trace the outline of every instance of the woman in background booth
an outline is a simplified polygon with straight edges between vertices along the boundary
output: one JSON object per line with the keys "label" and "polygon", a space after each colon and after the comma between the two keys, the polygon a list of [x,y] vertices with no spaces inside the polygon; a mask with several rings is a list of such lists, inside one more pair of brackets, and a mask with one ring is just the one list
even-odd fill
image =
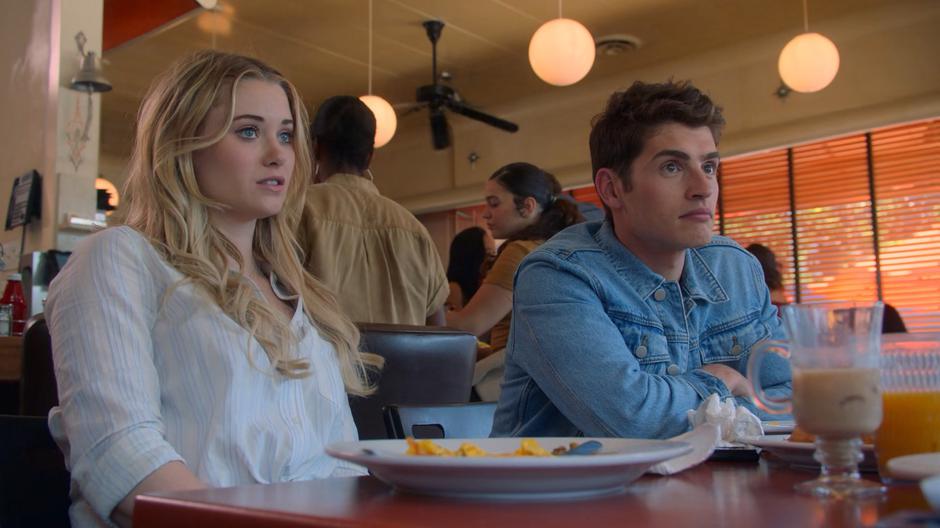
{"label": "woman in background booth", "polygon": [[494,402],[498,397],[511,318],[513,277],[521,260],[542,243],[563,229],[584,220],[574,203],[560,198],[562,191],[560,184],[554,176],[529,163],[520,162],[506,165],[495,172],[485,184],[485,208],[483,216],[494,238],[507,240],[500,248],[496,259],[477,292],[462,310],[448,313],[447,320],[448,326],[459,328],[479,336],[492,329],[490,354],[480,353],[474,379],[474,386],[480,399]]}
{"label": "woman in background booth", "polygon": [[450,244],[447,274],[450,289],[450,293],[445,304],[448,310],[460,310],[466,305],[479,288],[485,275],[484,270],[488,259],[495,254],[495,240],[485,229],[475,226],[463,230],[456,235]]}
{"label": "woman in background booth", "polygon": [[758,243],[752,243],[745,249],[756,257],[762,269],[766,284],[770,292],[771,303],[778,307],[789,303],[784,290],[782,275],[779,269],[776,257],[772,250],[766,246]]}
{"label": "woman in background booth", "polygon": [[131,522],[134,496],[148,492],[299,480],[361,473],[360,469],[327,456],[323,447],[330,442],[358,438],[345,393],[367,394],[366,369],[382,360],[358,352],[358,331],[339,309],[334,296],[303,270],[294,236],[311,170],[305,109],[296,89],[273,68],[248,57],[207,50],[180,60],[154,82],[142,103],[127,186],[125,225],[105,230],[83,240],[51,287],[47,308],[60,400],[49,416],[50,429],[68,459],[72,480],[72,526],[99,526],[106,518],[125,526]]}

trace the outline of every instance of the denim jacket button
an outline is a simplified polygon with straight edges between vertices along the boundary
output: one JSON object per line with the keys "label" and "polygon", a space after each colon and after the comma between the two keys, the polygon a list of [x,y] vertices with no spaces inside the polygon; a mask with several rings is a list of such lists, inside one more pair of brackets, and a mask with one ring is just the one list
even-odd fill
{"label": "denim jacket button", "polygon": [[740,345],[736,344],[731,347],[730,352],[733,355],[739,355],[742,351],[742,349]]}
{"label": "denim jacket button", "polygon": [[654,293],[654,299],[657,301],[663,301],[666,297],[666,292],[664,289],[660,288],[661,289],[657,289]]}
{"label": "denim jacket button", "polygon": [[672,375],[676,375],[680,373],[680,369],[678,365],[674,364],[672,364],[667,367],[667,374]]}
{"label": "denim jacket button", "polygon": [[639,345],[635,350],[634,353],[635,357],[642,359],[642,358],[646,357],[648,352],[647,347],[643,345]]}

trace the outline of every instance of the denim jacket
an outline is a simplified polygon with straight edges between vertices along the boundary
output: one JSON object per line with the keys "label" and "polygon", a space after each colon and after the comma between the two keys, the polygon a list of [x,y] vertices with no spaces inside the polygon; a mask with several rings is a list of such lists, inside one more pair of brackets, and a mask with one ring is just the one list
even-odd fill
{"label": "denim jacket", "polygon": [[[769,338],[782,339],[783,332],[757,260],[730,239],[717,236],[706,246],[686,251],[684,269],[678,282],[667,281],[651,270],[617,240],[609,222],[579,224],[562,231],[523,260],[514,279],[513,313],[502,388],[491,436],[602,436],[666,438],[689,430],[687,411],[697,408],[711,393],[732,397],[724,382],[700,369],[704,365],[720,363],[745,373],[748,357],[755,344]],[[791,379],[788,362],[775,354],[766,356],[760,377],[770,396],[790,395]],[[735,400],[766,420],[771,417],[740,396]]]}

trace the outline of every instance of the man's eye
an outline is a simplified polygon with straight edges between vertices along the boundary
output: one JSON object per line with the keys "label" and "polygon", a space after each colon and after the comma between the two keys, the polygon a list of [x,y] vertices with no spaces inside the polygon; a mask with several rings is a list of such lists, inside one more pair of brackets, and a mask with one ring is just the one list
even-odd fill
{"label": "man's eye", "polygon": [[293,131],[281,131],[278,136],[280,142],[286,144],[292,143],[293,138]]}
{"label": "man's eye", "polygon": [[245,127],[237,130],[236,133],[238,136],[247,139],[252,139],[257,138],[258,132],[256,128],[252,126],[253,127]]}
{"label": "man's eye", "polygon": [[713,175],[717,174],[718,170],[718,164],[716,163],[707,163],[703,165],[703,170],[706,174]]}
{"label": "man's eye", "polygon": [[679,163],[673,161],[665,162],[662,167],[663,171],[670,174],[674,174],[679,172],[683,169]]}

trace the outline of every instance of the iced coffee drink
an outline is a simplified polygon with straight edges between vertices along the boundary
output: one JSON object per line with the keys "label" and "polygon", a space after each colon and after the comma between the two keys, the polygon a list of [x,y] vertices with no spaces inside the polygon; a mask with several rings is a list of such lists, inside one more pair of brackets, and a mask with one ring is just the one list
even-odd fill
{"label": "iced coffee drink", "polygon": [[873,368],[793,368],[793,413],[797,424],[807,432],[832,439],[855,438],[862,434],[873,433],[882,421],[882,397],[880,387],[880,371]]}

